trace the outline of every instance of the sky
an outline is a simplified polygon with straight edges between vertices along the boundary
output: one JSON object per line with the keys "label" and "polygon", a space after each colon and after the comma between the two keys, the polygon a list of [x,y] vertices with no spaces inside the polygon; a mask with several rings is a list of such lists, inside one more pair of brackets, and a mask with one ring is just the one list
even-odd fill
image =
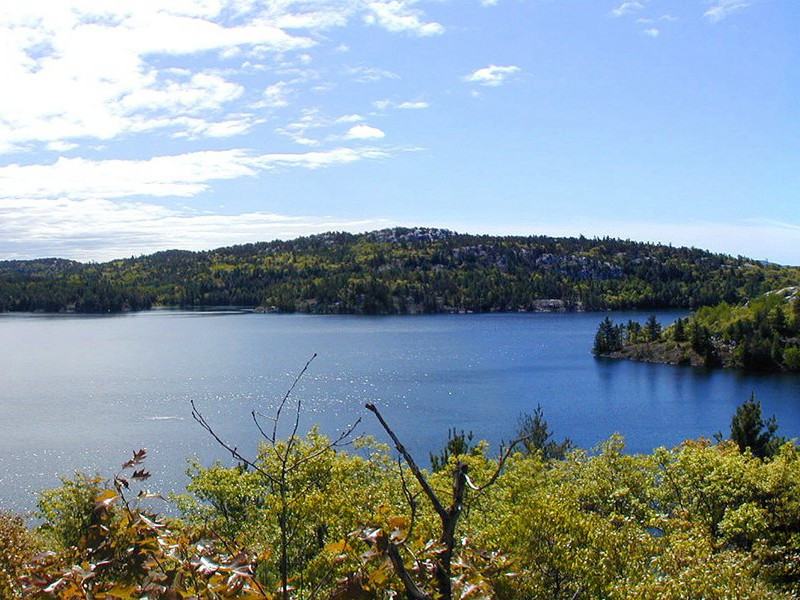
{"label": "sky", "polygon": [[396,226],[441,227],[464,233],[607,236],[692,246],[786,264],[800,265],[800,4],[795,0],[164,0],[29,0],[3,3],[0,24],[0,260],[52,256],[99,262],[174,248],[197,250],[332,231],[360,232]]}

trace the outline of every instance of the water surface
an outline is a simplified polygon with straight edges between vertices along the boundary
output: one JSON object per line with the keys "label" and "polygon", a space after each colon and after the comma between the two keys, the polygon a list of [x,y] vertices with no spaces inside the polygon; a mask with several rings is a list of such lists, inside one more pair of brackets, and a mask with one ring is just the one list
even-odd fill
{"label": "water surface", "polygon": [[[800,376],[760,375],[593,359],[590,350],[600,314],[511,314],[384,317],[275,315],[229,312],[157,311],[114,316],[36,315],[0,315],[0,415],[0,508],[32,508],[35,491],[58,484],[58,475],[79,471],[108,475],[136,449],[147,447],[154,490],[182,489],[187,456],[207,462],[229,458],[190,417],[190,398],[222,435],[243,450],[255,449],[257,434],[251,420],[251,409],[270,414],[301,368],[314,353],[318,355],[296,389],[294,398],[302,400],[302,430],[316,423],[330,436],[362,416],[358,431],[385,439],[373,417],[363,409],[364,402],[375,402],[420,462],[427,462],[428,451],[441,448],[450,427],[471,430],[497,447],[500,440],[512,438],[518,416],[540,404],[557,438],[567,437],[587,449],[620,431],[625,436],[629,450],[639,452],[728,429],[735,407],[755,392],[767,415],[776,414],[782,435],[800,437]],[[643,313],[616,313],[614,319],[647,318]],[[661,322],[670,322],[679,313],[660,313]]]}

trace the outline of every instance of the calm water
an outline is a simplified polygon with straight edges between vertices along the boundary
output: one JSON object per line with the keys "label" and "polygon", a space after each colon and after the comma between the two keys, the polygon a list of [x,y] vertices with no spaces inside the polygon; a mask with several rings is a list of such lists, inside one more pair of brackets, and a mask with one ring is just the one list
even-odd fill
{"label": "calm water", "polygon": [[[108,317],[0,315],[0,416],[0,508],[31,509],[35,491],[58,484],[58,475],[79,471],[109,475],[135,449],[146,446],[151,454],[147,464],[154,476],[151,488],[161,491],[183,488],[187,456],[196,456],[207,462],[228,457],[189,416],[191,398],[222,435],[243,450],[255,448],[256,436],[249,411],[270,412],[312,353],[319,353],[294,395],[303,401],[303,428],[317,422],[330,435],[362,416],[359,431],[385,439],[374,418],[362,408],[366,401],[376,402],[409,448],[425,463],[429,450],[441,448],[449,426],[464,428],[493,443],[512,437],[518,415],[540,404],[557,438],[569,436],[580,446],[591,447],[616,432],[624,433],[630,451],[643,451],[727,429],[735,407],[755,391],[767,415],[776,414],[782,435],[800,438],[800,377],[784,375],[759,376],[677,367],[594,360],[589,351],[601,314],[452,315],[378,318],[159,311]],[[647,315],[619,313],[614,318],[644,320]],[[676,314],[661,313],[662,322],[669,322]]]}

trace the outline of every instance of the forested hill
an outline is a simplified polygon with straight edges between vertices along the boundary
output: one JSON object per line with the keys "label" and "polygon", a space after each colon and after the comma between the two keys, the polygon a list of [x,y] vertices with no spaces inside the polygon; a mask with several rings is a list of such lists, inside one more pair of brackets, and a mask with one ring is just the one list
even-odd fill
{"label": "forested hill", "polygon": [[167,251],[130,259],[85,264],[59,259],[0,262],[0,311],[39,311],[111,312],[164,306],[185,307],[239,306],[289,312],[379,314],[600,309],[694,307],[726,301],[732,304],[770,290],[800,283],[800,270],[693,249],[609,239],[461,235],[442,229],[398,228],[362,234],[328,233],[293,240],[241,245],[202,252]]}

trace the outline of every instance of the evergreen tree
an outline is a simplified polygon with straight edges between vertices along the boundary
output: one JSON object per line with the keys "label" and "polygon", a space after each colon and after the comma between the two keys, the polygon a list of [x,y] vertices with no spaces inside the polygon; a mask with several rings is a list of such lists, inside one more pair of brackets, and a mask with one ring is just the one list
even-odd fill
{"label": "evergreen tree", "polygon": [[626,336],[625,343],[630,344],[639,343],[641,340],[641,336],[642,328],[641,324],[633,320],[629,320],[626,326]]}
{"label": "evergreen tree", "polygon": [[444,448],[437,454],[429,453],[432,471],[437,472],[446,468],[451,456],[462,456],[472,454],[476,449],[476,445],[472,442],[473,438],[473,432],[466,433],[462,430],[459,434],[455,427],[448,431],[448,440]]}
{"label": "evergreen tree", "polygon": [[655,315],[650,315],[648,318],[644,328],[646,338],[648,342],[654,342],[659,340],[661,335],[661,325],[658,321]]}
{"label": "evergreen tree", "polygon": [[753,455],[760,458],[772,456],[785,441],[783,437],[774,435],[779,426],[774,416],[764,421],[761,412],[761,403],[755,400],[755,395],[753,392],[750,399],[738,407],[731,423],[731,438],[739,447],[742,452],[749,448]]}
{"label": "evergreen tree", "polygon": [[593,353],[597,355],[622,350],[623,344],[622,327],[614,324],[609,317],[605,317],[599,326],[594,342]]}
{"label": "evergreen tree", "polygon": [[516,437],[523,440],[525,453],[529,455],[539,451],[545,459],[551,459],[564,460],[567,451],[573,448],[571,440],[567,437],[559,444],[552,439],[552,434],[544,417],[541,405],[537,405],[532,414],[524,413],[519,416]]}
{"label": "evergreen tree", "polygon": [[673,330],[673,338],[675,342],[683,342],[687,341],[687,337],[685,325],[685,319],[679,318],[675,322]]}

